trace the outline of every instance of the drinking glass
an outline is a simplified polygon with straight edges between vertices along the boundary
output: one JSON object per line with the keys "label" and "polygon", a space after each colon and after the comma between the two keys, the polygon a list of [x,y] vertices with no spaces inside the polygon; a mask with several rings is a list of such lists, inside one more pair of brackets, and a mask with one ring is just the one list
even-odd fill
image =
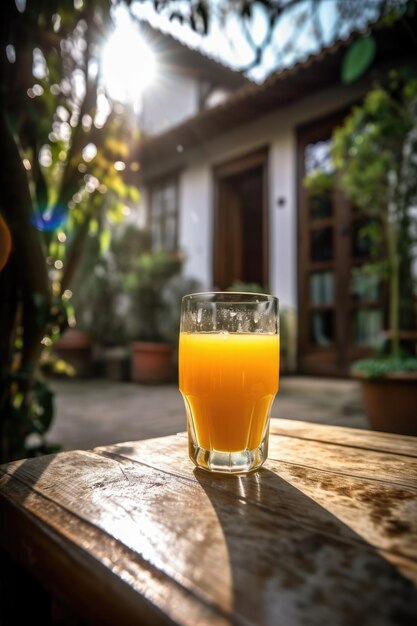
{"label": "drinking glass", "polygon": [[270,410],[279,385],[279,306],[277,297],[264,294],[227,292],[212,292],[186,295],[182,301],[179,352],[179,387],[185,401],[190,458],[199,468],[213,472],[244,473],[259,469],[267,458],[269,430]]}

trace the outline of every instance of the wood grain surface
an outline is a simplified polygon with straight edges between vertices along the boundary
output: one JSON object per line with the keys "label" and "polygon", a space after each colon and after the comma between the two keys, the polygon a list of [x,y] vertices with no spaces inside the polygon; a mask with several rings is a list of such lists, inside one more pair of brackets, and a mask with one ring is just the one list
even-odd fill
{"label": "wood grain surface", "polygon": [[0,475],[0,545],[35,576],[52,596],[87,623],[96,624],[266,625],[400,625],[417,623],[417,442],[415,438],[283,420],[271,420],[270,457],[262,470],[247,476],[217,476],[197,470],[188,459],[186,434],[81,451],[74,451],[3,465]]}

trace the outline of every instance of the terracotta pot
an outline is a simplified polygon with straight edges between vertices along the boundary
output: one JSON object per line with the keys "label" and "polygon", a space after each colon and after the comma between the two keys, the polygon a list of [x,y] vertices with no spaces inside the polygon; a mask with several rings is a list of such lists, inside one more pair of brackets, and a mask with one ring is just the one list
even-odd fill
{"label": "terracotta pot", "polygon": [[169,382],[172,380],[172,366],[173,346],[169,344],[148,342],[134,342],[132,345],[132,380],[135,382],[149,384]]}
{"label": "terracotta pot", "polygon": [[417,436],[417,373],[392,373],[382,378],[374,379],[368,379],[356,376],[361,382],[363,406],[371,426],[375,430],[401,434]]}
{"label": "terracotta pot", "polygon": [[74,367],[77,377],[84,378],[91,376],[91,338],[87,332],[74,328],[69,328],[64,333],[60,339],[55,344],[54,349],[58,356],[73,367]]}

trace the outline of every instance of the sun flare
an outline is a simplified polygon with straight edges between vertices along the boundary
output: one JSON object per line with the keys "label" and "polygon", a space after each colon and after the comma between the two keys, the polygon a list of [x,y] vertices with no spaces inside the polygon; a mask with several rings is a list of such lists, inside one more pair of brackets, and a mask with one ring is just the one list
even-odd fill
{"label": "sun flare", "polygon": [[140,101],[144,91],[154,80],[156,72],[156,62],[152,51],[145,42],[136,26],[127,12],[123,11],[116,14],[115,21],[115,29],[104,46],[102,52],[102,76],[105,88],[111,99],[126,103],[136,103]]}

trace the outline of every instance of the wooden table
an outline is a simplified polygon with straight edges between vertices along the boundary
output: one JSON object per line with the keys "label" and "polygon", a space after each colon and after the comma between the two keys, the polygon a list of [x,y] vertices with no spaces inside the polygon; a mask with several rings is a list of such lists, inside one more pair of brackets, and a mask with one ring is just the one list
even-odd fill
{"label": "wooden table", "polygon": [[98,448],[91,451],[74,451],[3,465],[0,481],[0,507],[4,613],[41,612],[46,625],[52,610],[52,623],[87,623],[103,625],[180,624],[192,626],[257,625],[285,626],[319,624],[323,626],[356,625],[417,624],[417,438],[283,420],[271,421],[270,457],[263,470],[248,476],[216,476],[196,470],[188,459],[186,434]]}

